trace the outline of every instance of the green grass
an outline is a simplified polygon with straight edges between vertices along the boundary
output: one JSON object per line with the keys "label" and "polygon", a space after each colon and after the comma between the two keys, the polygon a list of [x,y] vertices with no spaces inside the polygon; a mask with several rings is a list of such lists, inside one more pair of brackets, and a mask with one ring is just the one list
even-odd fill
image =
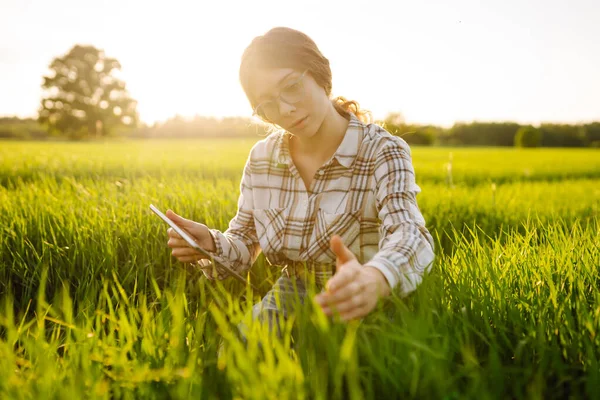
{"label": "green grass", "polygon": [[[166,226],[147,209],[150,203],[224,231],[235,212],[241,171],[252,141],[213,140],[209,141],[127,141],[116,143],[0,143],[0,398],[431,398],[555,398],[600,396],[600,278],[600,153],[590,150],[443,149],[413,148],[413,159],[422,192],[417,199],[437,244],[435,268],[414,294],[405,299],[389,298],[360,323],[331,322],[308,301],[286,325],[285,341],[270,337],[259,324],[252,324],[247,347],[238,340],[235,327],[274,282],[279,271],[268,269],[262,254],[248,276],[261,290],[255,294],[234,279],[210,283],[199,272],[172,259],[166,243]],[[452,158],[451,176],[447,165]]]}
{"label": "green grass", "polygon": [[[130,181],[146,177],[158,179],[169,188],[174,178],[218,180],[224,178],[238,182],[248,153],[254,142],[247,139],[223,139],[219,140],[149,140],[90,143],[62,143],[32,142],[25,146],[18,142],[3,142],[0,151],[0,185],[7,187],[30,181],[36,182],[43,179],[62,180],[64,176],[79,179],[126,179]],[[451,164],[452,184],[478,185],[485,182],[498,183],[521,181],[554,181],[566,179],[600,179],[600,159],[597,149],[571,149],[567,151],[560,149],[466,148],[461,149],[414,147],[413,152],[413,161],[420,182],[448,183],[448,164]]]}

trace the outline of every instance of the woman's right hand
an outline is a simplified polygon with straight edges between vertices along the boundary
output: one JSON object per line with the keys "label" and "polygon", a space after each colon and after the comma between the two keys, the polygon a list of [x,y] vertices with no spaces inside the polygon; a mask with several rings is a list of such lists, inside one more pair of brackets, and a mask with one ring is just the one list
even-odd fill
{"label": "woman's right hand", "polygon": [[[212,252],[216,251],[215,244],[207,226],[197,222],[181,217],[169,209],[166,213],[166,216],[195,239],[196,243],[205,250]],[[190,246],[173,228],[169,227],[167,231],[169,238],[167,245],[172,248],[172,255],[178,259],[178,261],[186,263],[194,263],[202,259],[208,258]]]}

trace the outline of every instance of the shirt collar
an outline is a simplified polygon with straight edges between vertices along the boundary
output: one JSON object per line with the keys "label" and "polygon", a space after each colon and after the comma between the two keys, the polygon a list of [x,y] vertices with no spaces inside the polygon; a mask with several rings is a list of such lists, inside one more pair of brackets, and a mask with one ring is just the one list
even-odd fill
{"label": "shirt collar", "polygon": [[[341,143],[332,157],[341,165],[347,168],[351,167],[355,160],[364,137],[365,131],[365,125],[352,113],[350,113],[350,118],[347,130]],[[289,165],[292,161],[289,148],[289,137],[283,130],[277,134],[273,158],[278,164],[285,164]]]}

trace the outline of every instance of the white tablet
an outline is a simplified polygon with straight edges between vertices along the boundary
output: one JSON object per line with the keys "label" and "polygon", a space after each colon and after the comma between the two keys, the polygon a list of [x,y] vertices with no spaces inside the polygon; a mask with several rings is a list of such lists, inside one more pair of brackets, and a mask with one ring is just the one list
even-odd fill
{"label": "white tablet", "polygon": [[[210,259],[219,266],[223,268],[229,272],[233,276],[245,284],[248,283],[243,277],[229,267],[215,260],[209,253],[196,243],[196,241],[186,232],[176,224],[157,208],[154,205],[150,204],[150,209],[178,233],[190,246],[198,251]],[[251,285],[255,290],[259,290],[255,286],[251,284]]]}

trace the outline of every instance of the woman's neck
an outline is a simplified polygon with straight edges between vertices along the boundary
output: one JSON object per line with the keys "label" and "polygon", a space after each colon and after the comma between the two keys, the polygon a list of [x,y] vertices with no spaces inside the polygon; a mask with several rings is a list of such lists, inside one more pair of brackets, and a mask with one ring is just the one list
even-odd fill
{"label": "woman's neck", "polygon": [[294,150],[306,154],[310,154],[325,161],[333,155],[343,140],[348,126],[349,121],[344,117],[338,113],[332,104],[330,109],[318,130],[312,138],[302,139],[294,135],[290,143],[291,146],[293,141]]}

